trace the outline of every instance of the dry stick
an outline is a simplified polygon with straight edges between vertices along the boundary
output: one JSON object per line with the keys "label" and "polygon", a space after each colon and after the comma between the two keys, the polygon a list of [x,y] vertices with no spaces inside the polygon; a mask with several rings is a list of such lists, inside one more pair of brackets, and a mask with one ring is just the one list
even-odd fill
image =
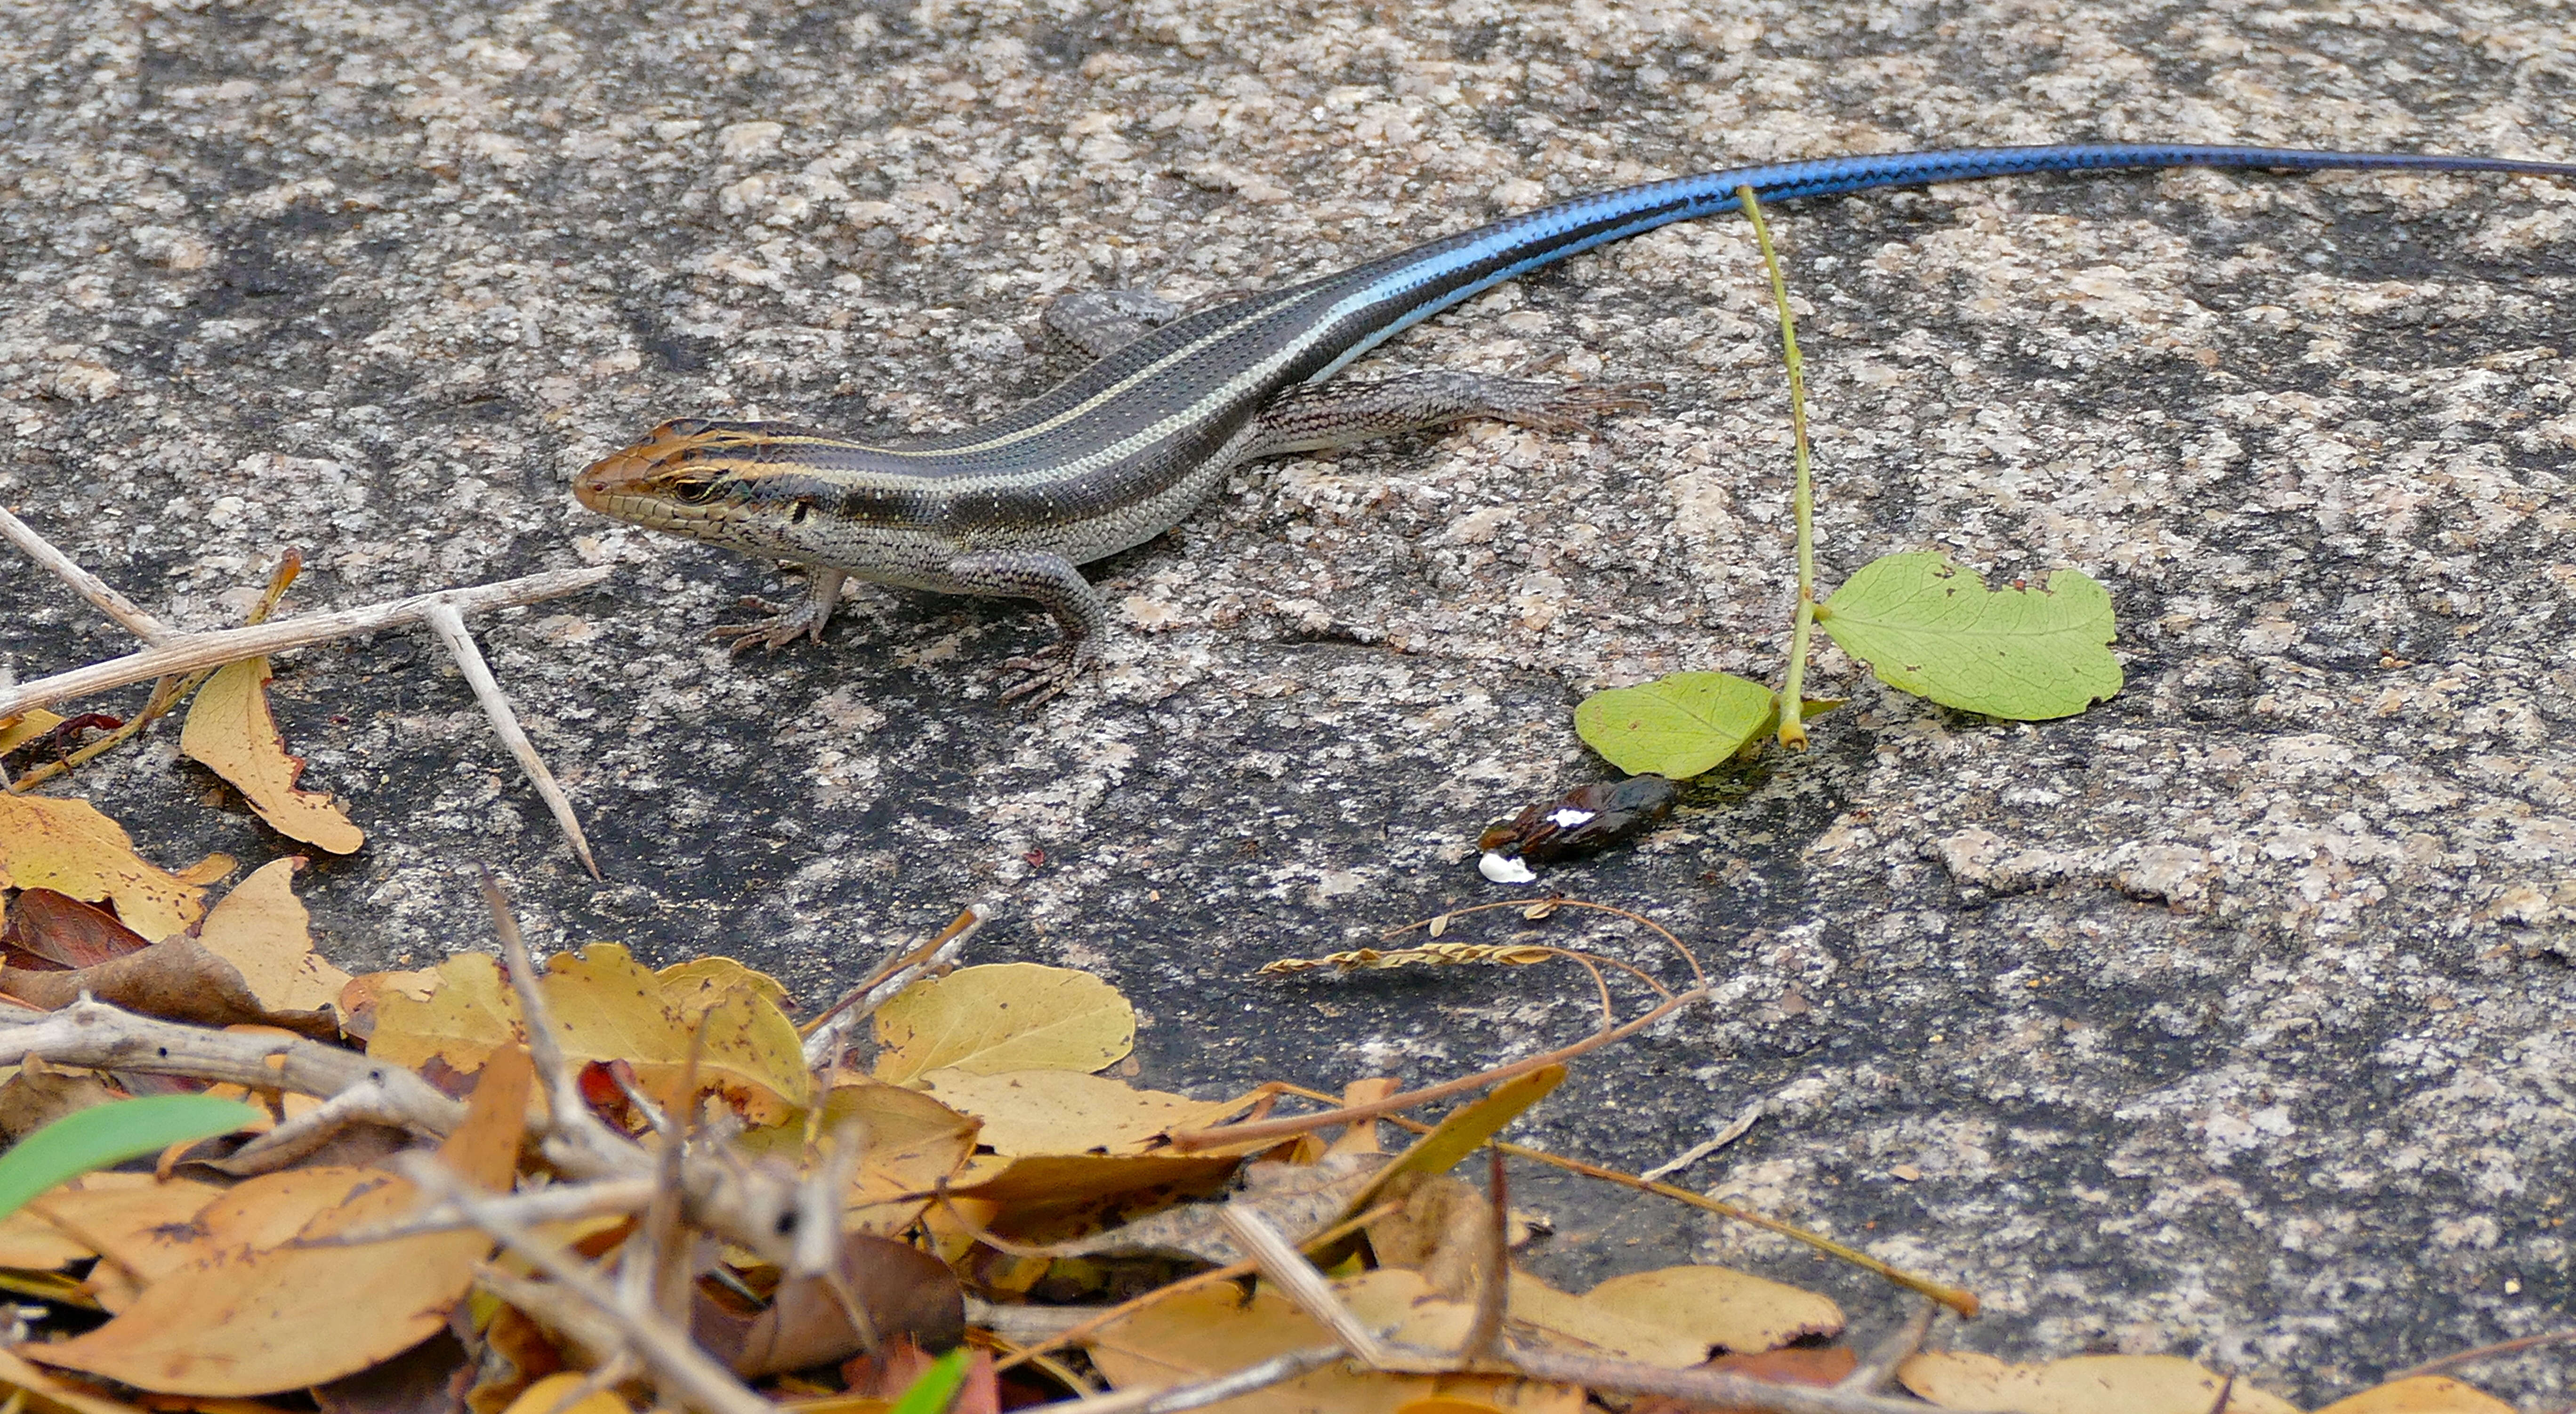
{"label": "dry stick", "polygon": [[[522,1225],[535,1227],[607,1216],[630,1216],[643,1212],[655,1191],[653,1178],[629,1178],[558,1184],[485,1199],[481,1211],[497,1212]],[[298,1245],[366,1245],[421,1235],[459,1230],[475,1223],[454,1206],[433,1204],[401,1219],[316,1239],[303,1239]]]}
{"label": "dry stick", "polygon": [[1238,1245],[1250,1254],[1262,1276],[1307,1317],[1330,1332],[1345,1350],[1376,1369],[1398,1369],[1416,1362],[1399,1355],[1337,1298],[1320,1272],[1261,1215],[1246,1204],[1228,1203],[1219,1217]]}
{"label": "dry stick", "polygon": [[51,1012],[0,1015],[0,1067],[34,1056],[57,1065],[183,1076],[330,1099],[365,1086],[378,1087],[384,1098],[383,1120],[431,1137],[445,1137],[462,1119],[466,1105],[441,1093],[411,1071],[331,1046],[275,1034],[219,1031],[135,1015],[108,1004],[86,998]]}
{"label": "dry stick", "polygon": [[2425,1362],[2387,1377],[2383,1383],[2393,1383],[2400,1380],[2438,1374],[2489,1358],[2512,1354],[2552,1344],[2576,1342],[2576,1327],[2513,1339],[2466,1350]]}
{"label": "dry stick", "polygon": [[1757,1097],[1741,1109],[1735,1118],[1714,1137],[1695,1146],[1665,1163],[1644,1171],[1640,1177],[1648,1181],[1660,1180],[1689,1167],[1708,1155],[1743,1137],[1766,1111],[1766,1100]]}
{"label": "dry stick", "polygon": [[548,1280],[615,1326],[624,1351],[642,1361],[660,1382],[707,1414],[776,1414],[773,1406],[700,1350],[686,1330],[653,1311],[626,1309],[590,1265],[490,1208],[436,1159],[416,1151],[395,1157],[401,1170],[425,1191],[468,1214],[475,1223]]}
{"label": "dry stick", "polygon": [[992,905],[972,902],[956,918],[929,939],[896,955],[821,1013],[802,1024],[804,1061],[809,1070],[826,1070],[835,1062],[857,1024],[923,974],[954,961],[965,945],[992,916]]}
{"label": "dry stick", "polygon": [[1661,1395],[1731,1410],[1763,1411],[1767,1414],[1926,1414],[1927,1406],[1919,1401],[1848,1392],[1828,1387],[1789,1385],[1703,1368],[1673,1369],[1548,1349],[1515,1349],[1503,1361],[1524,1377],[1593,1390],[1632,1395]]}
{"label": "dry stick", "polygon": [[1480,1253],[1482,1269],[1470,1327],[1461,1344],[1459,1354],[1464,1361],[1481,1362],[1497,1357],[1503,1352],[1502,1337],[1509,1291],[1508,1220],[1506,1170],[1502,1151],[1489,1143],[1488,1224],[1486,1249]]}
{"label": "dry stick", "polygon": [[1029,1407],[1025,1414],[1178,1414],[1279,1384],[1341,1361],[1346,1356],[1340,1345],[1325,1345],[1290,1351],[1210,1380],[1156,1390],[1134,1389]]}
{"label": "dry stick", "polygon": [[[1259,1264],[1246,1260],[1189,1276],[1124,1301],[1041,1337],[997,1362],[997,1371],[1006,1370],[1059,1347],[1075,1343],[1147,1307],[1182,1294],[1255,1274]],[[1298,1245],[1309,1250],[1323,1247],[1395,1213],[1404,1206],[1398,1201],[1380,1204],[1312,1236]],[[975,1322],[989,1328],[994,1323],[988,1320]]]}
{"label": "dry stick", "polygon": [[548,808],[578,859],[595,880],[603,878],[585,835],[568,799],[521,727],[512,708],[452,603],[442,602],[427,605],[421,618],[448,649],[499,737]]}
{"label": "dry stick", "polygon": [[598,584],[614,572],[608,566],[588,569],[556,571],[466,588],[440,590],[359,608],[295,616],[245,628],[172,635],[136,653],[43,678],[0,694],[0,719],[69,698],[346,637],[420,622],[434,605],[449,605],[461,612],[475,612],[530,603],[575,593]]}
{"label": "dry stick", "polygon": [[[652,1158],[631,1139],[610,1129],[590,1108],[580,1092],[577,1073],[565,1056],[549,1002],[537,984],[537,971],[506,900],[488,867],[478,872],[520,1008],[532,1066],[546,1095],[550,1117],[541,1147],[550,1163],[577,1178],[626,1178],[652,1174]],[[683,1154],[683,1206],[693,1223],[784,1267],[787,1262],[796,1205],[795,1186],[758,1170],[710,1160],[692,1162]]]}
{"label": "dry stick", "polygon": [[1696,988],[1673,996],[1640,1017],[1567,1046],[1469,1076],[1391,1096],[1383,1100],[1317,1113],[1258,1123],[1249,1123],[1172,1135],[1171,1147],[1184,1152],[1292,1137],[1324,1127],[1375,1119],[1451,1096],[1490,1087],[1549,1066],[1567,1061],[1641,1031],[1683,1006],[1710,997],[1706,988]]}
{"label": "dry stick", "polygon": [[1929,1333],[1940,1307],[1929,1300],[1915,1304],[1902,1323],[1873,1346],[1854,1369],[1833,1387],[1848,1392],[1871,1394],[1882,1392],[1893,1379],[1897,1367],[1919,1350]]}
{"label": "dry stick", "polygon": [[[71,560],[14,515],[0,509],[0,538],[5,538],[148,646],[186,636],[173,630]],[[17,715],[17,709],[0,712],[0,717]]]}
{"label": "dry stick", "polygon": [[347,1127],[367,1122],[397,1129],[406,1128],[406,1113],[400,1101],[380,1081],[368,1080],[332,1096],[316,1108],[283,1121],[224,1158],[217,1166],[229,1176],[245,1178],[282,1169],[309,1155]]}

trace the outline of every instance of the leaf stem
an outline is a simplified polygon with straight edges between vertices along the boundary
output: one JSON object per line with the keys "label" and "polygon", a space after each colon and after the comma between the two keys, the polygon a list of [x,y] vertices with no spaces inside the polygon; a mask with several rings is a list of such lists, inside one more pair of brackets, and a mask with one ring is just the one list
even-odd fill
{"label": "leaf stem", "polygon": [[1740,205],[1753,228],[1768,273],[1780,327],[1789,394],[1793,439],[1794,488],[1793,493],[1797,565],[1797,598],[1793,616],[1792,641],[1781,692],[1778,740],[1784,748],[1805,751],[1809,738],[1802,725],[1803,679],[1815,617],[1813,519],[1813,500],[1802,363],[1783,273],[1754,189],[1747,185],[1736,190]]}

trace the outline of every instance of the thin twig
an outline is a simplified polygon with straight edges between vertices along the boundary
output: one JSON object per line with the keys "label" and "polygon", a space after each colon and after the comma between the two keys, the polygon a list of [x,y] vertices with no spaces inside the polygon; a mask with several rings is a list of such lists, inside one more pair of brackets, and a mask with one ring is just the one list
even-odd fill
{"label": "thin twig", "polygon": [[556,821],[578,859],[595,880],[602,877],[585,834],[566,796],[521,726],[508,699],[499,686],[453,603],[439,602],[426,606],[421,618],[450,653],[494,729]]}
{"label": "thin twig", "polygon": [[407,1127],[408,1113],[402,1100],[382,1080],[370,1079],[328,1098],[316,1108],[288,1118],[231,1153],[215,1165],[228,1175],[245,1178],[282,1169],[309,1155],[345,1129],[358,1124],[375,1124],[399,1130]]}
{"label": "thin twig", "polygon": [[970,903],[955,919],[931,937],[896,954],[828,1008],[803,1024],[803,1058],[808,1070],[827,1071],[838,1060],[856,1026],[897,993],[932,970],[952,964],[967,943],[992,916],[991,904]]}
{"label": "thin twig", "polygon": [[1764,1414],[1926,1414],[1927,1406],[1919,1401],[1845,1392],[1835,1388],[1784,1384],[1700,1367],[1675,1369],[1550,1349],[1514,1349],[1503,1361],[1525,1377],[1597,1391],[1633,1395],[1661,1395],[1730,1410],[1760,1411]]}
{"label": "thin twig", "polygon": [[699,1349],[686,1330],[653,1311],[626,1309],[589,1264],[495,1211],[436,1159],[418,1150],[395,1156],[399,1169],[426,1192],[468,1214],[480,1228],[563,1291],[580,1300],[617,1329],[623,1351],[641,1361],[672,1392],[707,1414],[775,1414],[773,1406]]}
{"label": "thin twig", "polygon": [[171,635],[136,653],[36,680],[0,694],[0,718],[12,717],[32,708],[153,679],[423,621],[431,606],[445,604],[461,612],[475,612],[530,603],[579,592],[600,583],[614,573],[610,566],[550,572],[472,587],[441,590],[356,608],[295,616],[261,625],[225,630]]}
{"label": "thin twig", "polygon": [[1371,1366],[1380,1369],[1398,1368],[1399,1355],[1340,1301],[1323,1277],[1261,1214],[1246,1204],[1234,1201],[1221,1209],[1220,1218],[1230,1234],[1258,1266],[1262,1277],[1310,1319],[1330,1332],[1344,1349]]}
{"label": "thin twig", "polygon": [[1905,1320],[1870,1348],[1855,1368],[1833,1387],[1852,1393],[1873,1394],[1883,1392],[1893,1380],[1896,1368],[1920,1349],[1941,1308],[1929,1300],[1914,1302]]}
{"label": "thin twig", "polygon": [[1459,1348],[1459,1358],[1470,1363],[1484,1362],[1501,1354],[1510,1276],[1506,1169],[1502,1150],[1489,1144],[1488,1220],[1471,1324]]}
{"label": "thin twig", "polygon": [[1324,1345],[1290,1351],[1208,1380],[1156,1390],[1139,1388],[1028,1407],[1023,1414],[1179,1414],[1295,1379],[1346,1358],[1339,1345]]}
{"label": "thin twig", "polygon": [[386,1102],[381,1119],[432,1138],[446,1136],[464,1116],[465,1104],[439,1092],[416,1074],[354,1052],[276,1033],[221,1031],[135,1015],[107,1003],[85,999],[50,1012],[0,1012],[0,1067],[34,1056],[57,1065],[191,1077],[328,1099],[363,1086],[378,1086]]}
{"label": "thin twig", "polygon": [[[651,1200],[654,1184],[649,1177],[555,1184],[485,1199],[481,1211],[497,1211],[515,1222],[532,1227],[610,1216],[641,1214]],[[462,1211],[449,1205],[433,1204],[398,1220],[319,1238],[301,1239],[299,1245],[365,1245],[425,1234],[459,1230],[476,1224]]]}
{"label": "thin twig", "polygon": [[1387,1097],[1383,1100],[1312,1114],[1171,1135],[1171,1147],[1182,1153],[1292,1137],[1325,1127],[1370,1120],[1462,1093],[1484,1089],[1579,1056],[1646,1029],[1687,1004],[1709,998],[1706,988],[1695,988],[1669,998],[1640,1017],[1616,1027],[1605,1029],[1571,1045],[1472,1075]]}
{"label": "thin twig", "polygon": [[[0,508],[0,537],[10,542],[147,645],[157,645],[182,636],[71,560],[14,515]],[[13,716],[21,709],[0,710],[0,717]]]}
{"label": "thin twig", "polygon": [[2554,1344],[2576,1342],[2576,1327],[2503,1341],[2458,1352],[2426,1362],[2389,1376],[2384,1383],[2393,1383],[2399,1380],[2444,1373],[2478,1361]]}
{"label": "thin twig", "polygon": [[1642,1173],[1640,1177],[1648,1181],[1660,1180],[1689,1167],[1708,1155],[1742,1137],[1765,1113],[1766,1101],[1758,1098],[1747,1103],[1732,1121],[1716,1135],[1666,1162]]}

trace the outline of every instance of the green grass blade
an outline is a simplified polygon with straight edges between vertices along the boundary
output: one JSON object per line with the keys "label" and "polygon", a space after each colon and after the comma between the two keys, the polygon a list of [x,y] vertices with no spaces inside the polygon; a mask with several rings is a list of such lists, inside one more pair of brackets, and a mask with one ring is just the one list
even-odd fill
{"label": "green grass blade", "polygon": [[908,1386],[891,1408],[890,1414],[945,1414],[955,1400],[965,1381],[974,1353],[966,1347],[958,1347],[941,1356]]}
{"label": "green grass blade", "polygon": [[115,1101],[77,1111],[40,1128],[0,1156],[0,1217],[4,1217],[58,1184],[164,1148],[168,1145],[228,1133],[266,1117],[265,1110],[242,1102],[201,1095],[164,1095]]}

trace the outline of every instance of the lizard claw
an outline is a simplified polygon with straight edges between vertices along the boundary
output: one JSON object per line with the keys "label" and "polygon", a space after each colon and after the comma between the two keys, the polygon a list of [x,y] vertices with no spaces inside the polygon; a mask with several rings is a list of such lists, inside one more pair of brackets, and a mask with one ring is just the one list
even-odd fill
{"label": "lizard claw", "polygon": [[1002,666],[1005,672],[1025,673],[1029,676],[1005,689],[999,697],[1004,702],[1024,701],[1033,707],[1052,699],[1070,686],[1097,660],[1098,651],[1094,641],[1087,639],[1064,639],[1039,652],[1006,660]]}
{"label": "lizard claw", "polygon": [[774,653],[804,635],[820,642],[824,619],[813,611],[813,600],[807,599],[792,607],[783,607],[755,596],[745,596],[739,602],[741,607],[762,611],[766,616],[749,624],[720,625],[709,630],[708,637],[719,640],[730,640],[730,653],[737,656],[756,646]]}

